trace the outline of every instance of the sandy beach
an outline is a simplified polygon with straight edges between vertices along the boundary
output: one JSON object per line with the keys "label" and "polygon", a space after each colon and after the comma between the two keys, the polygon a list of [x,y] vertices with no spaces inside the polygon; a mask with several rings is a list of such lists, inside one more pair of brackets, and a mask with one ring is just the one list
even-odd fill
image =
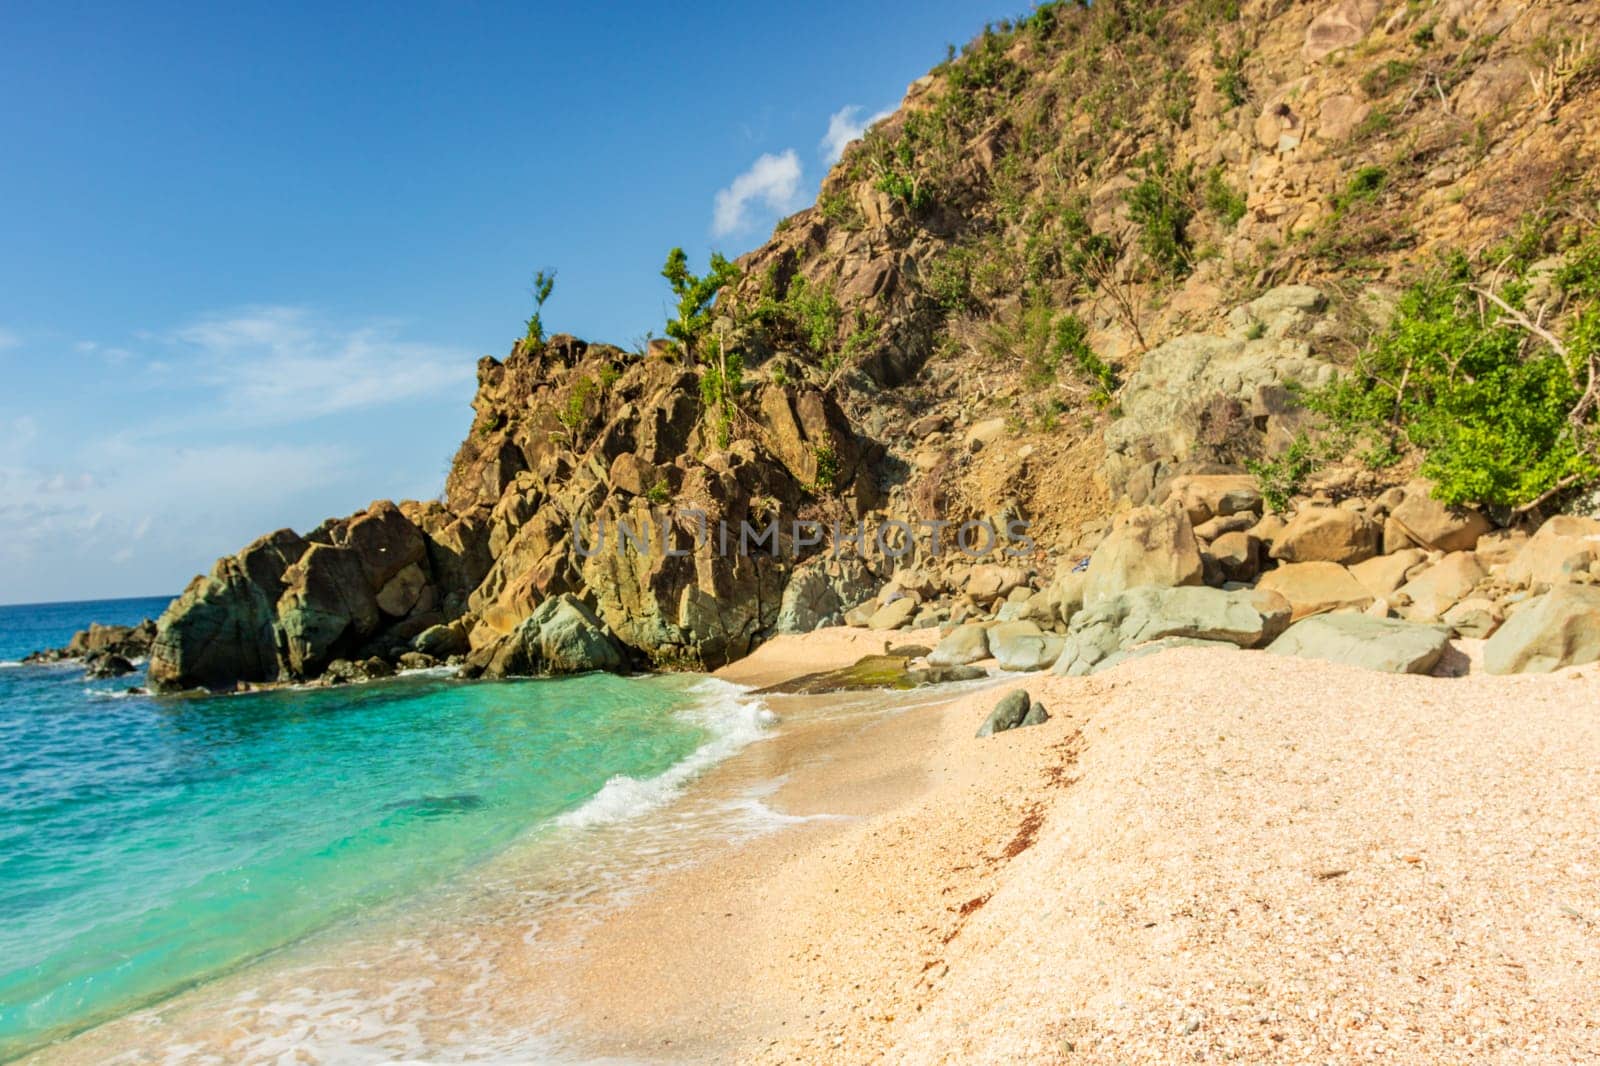
{"label": "sandy beach", "polygon": [[[582,1053],[629,1060],[791,1062],[1160,1062],[1191,1061],[1582,1062],[1600,1055],[1600,675],[1594,666],[1546,677],[1409,677],[1250,653],[1179,649],[1084,680],[1029,675],[880,721],[847,737],[824,728],[805,741],[772,741],[785,782],[767,802],[782,813],[845,815],[776,832],[656,879],[637,899],[602,922],[550,929],[570,1036]],[[869,635],[838,630],[772,644],[728,672],[747,684],[852,660]],[[1049,723],[978,741],[972,734],[1000,694],[1020,685],[1048,705]]]}

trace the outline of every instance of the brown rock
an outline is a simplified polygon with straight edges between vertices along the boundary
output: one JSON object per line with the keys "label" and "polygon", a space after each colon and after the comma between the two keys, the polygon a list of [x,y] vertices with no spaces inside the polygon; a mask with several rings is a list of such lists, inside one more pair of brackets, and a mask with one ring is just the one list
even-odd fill
{"label": "brown rock", "polygon": [[1183,475],[1173,479],[1169,488],[1168,500],[1183,508],[1191,524],[1198,525],[1216,517],[1260,513],[1263,503],[1257,479],[1249,475]]}
{"label": "brown rock", "polygon": [[1245,582],[1254,580],[1259,571],[1261,542],[1246,532],[1228,532],[1217,538],[1208,549],[1210,555],[1216,562],[1225,580]]}
{"label": "brown rock", "polygon": [[1324,561],[1348,565],[1370,558],[1378,552],[1379,529],[1365,516],[1356,511],[1340,507],[1308,507],[1296,512],[1275,540],[1271,553],[1272,558],[1291,563]]}
{"label": "brown rock", "polygon": [[1170,503],[1164,507],[1136,508],[1120,516],[1117,525],[1092,555],[1085,579],[1084,604],[1091,607],[1128,589],[1141,586],[1181,586],[1201,584],[1203,565],[1192,526],[1184,509]]}
{"label": "brown rock", "polygon": [[1468,597],[1451,606],[1442,616],[1442,621],[1460,636],[1477,639],[1486,639],[1494,633],[1503,621],[1503,613],[1493,601],[1483,597]]}
{"label": "brown rock", "polygon": [[1408,579],[1411,573],[1427,562],[1427,553],[1415,548],[1405,548],[1393,554],[1377,556],[1349,566],[1350,571],[1368,592],[1376,598],[1390,598]]}
{"label": "brown rock", "polygon": [[1570,516],[1557,516],[1548,520],[1526,543],[1507,567],[1506,579],[1514,584],[1538,589],[1569,583],[1578,575],[1587,571],[1592,562],[1600,557],[1600,520]]}
{"label": "brown rock", "polygon": [[1376,0],[1340,0],[1322,11],[1308,26],[1301,52],[1306,60],[1315,62],[1334,52],[1351,46],[1361,41],[1371,27],[1380,10],[1381,4]]}
{"label": "brown rock", "polygon": [[1430,486],[1425,481],[1408,484],[1403,500],[1390,511],[1390,518],[1416,544],[1429,550],[1451,552],[1472,550],[1481,536],[1492,529],[1492,524],[1480,513],[1469,508],[1450,508],[1429,496]]}
{"label": "brown rock", "polygon": [[1291,603],[1294,620],[1342,609],[1362,610],[1374,599],[1346,567],[1326,560],[1284,565],[1263,575],[1256,588],[1277,592]]}
{"label": "brown rock", "polygon": [[1487,574],[1472,552],[1459,551],[1450,553],[1433,565],[1423,570],[1398,590],[1398,596],[1410,603],[1400,613],[1411,621],[1431,622],[1441,618],[1450,607],[1468,595]]}

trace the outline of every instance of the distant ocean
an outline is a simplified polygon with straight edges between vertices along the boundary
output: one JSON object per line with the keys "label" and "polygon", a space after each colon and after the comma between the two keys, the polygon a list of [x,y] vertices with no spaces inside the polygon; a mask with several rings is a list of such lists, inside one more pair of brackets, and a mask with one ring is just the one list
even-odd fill
{"label": "distant ocean", "polygon": [[204,698],[155,698],[129,692],[144,676],[90,682],[75,665],[23,666],[17,661],[33,649],[61,645],[91,621],[130,624],[161,612],[164,598],[0,607],[0,983],[0,1062],[193,988],[368,912],[453,882],[514,846],[537,848],[544,837],[658,808],[699,770],[763,734],[762,711],[731,685],[691,674],[627,679],[601,675],[542,681],[464,683],[435,672],[364,686]]}

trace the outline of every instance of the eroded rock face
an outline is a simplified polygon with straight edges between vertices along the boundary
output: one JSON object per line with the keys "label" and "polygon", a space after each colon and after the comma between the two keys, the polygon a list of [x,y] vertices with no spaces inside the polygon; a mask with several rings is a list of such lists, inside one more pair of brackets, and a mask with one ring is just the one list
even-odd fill
{"label": "eroded rock face", "polygon": [[1183,335],[1149,350],[1121,393],[1122,417],[1108,427],[1105,434],[1106,456],[1101,472],[1114,494],[1123,492],[1132,473],[1144,463],[1161,456],[1187,459],[1197,437],[1199,405],[1215,395],[1249,402],[1260,389],[1294,383],[1312,386],[1326,384],[1335,374],[1334,366],[1312,356],[1308,342],[1292,335],[1306,330],[1323,307],[1322,294],[1305,286],[1288,286],[1270,291],[1236,311],[1234,330],[1227,336]]}
{"label": "eroded rock face", "polygon": [[[725,446],[707,433],[697,375],[672,358],[643,357],[557,335],[538,351],[520,344],[506,360],[480,362],[475,424],[452,465],[444,503],[377,502],[352,517],[330,521],[302,538],[286,530],[218,563],[212,575],[197,580],[163,617],[150,678],[161,689],[318,677],[335,660],[397,659],[401,654],[525,656],[534,670],[554,661],[523,626],[549,603],[581,604],[627,652],[597,661],[714,667],[741,656],[779,628],[800,631],[833,622],[872,593],[880,579],[856,561],[812,567],[791,583],[792,519],[820,493],[835,501],[841,519],[860,516],[878,501],[871,477],[861,476],[866,454],[833,396],[811,387],[766,385],[752,397],[753,416]],[[523,652],[505,650],[512,635]],[[777,540],[767,530],[781,516]]]}
{"label": "eroded rock face", "polygon": [[238,681],[274,681],[279,675],[276,603],[284,590],[283,573],[307,550],[307,542],[289,530],[281,530],[257,540],[235,556],[220,558],[209,574],[195,578],[158,620],[147,673],[153,689],[170,690],[194,687],[228,687]]}
{"label": "eroded rock face", "polygon": [[590,609],[574,596],[563,594],[544,602],[500,644],[484,670],[485,677],[502,677],[569,674],[591,671],[617,671],[628,665],[625,650]]}

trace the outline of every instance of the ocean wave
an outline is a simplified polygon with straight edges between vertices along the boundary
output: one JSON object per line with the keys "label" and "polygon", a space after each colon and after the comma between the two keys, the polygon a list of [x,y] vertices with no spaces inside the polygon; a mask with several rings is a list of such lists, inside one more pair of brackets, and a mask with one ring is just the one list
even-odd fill
{"label": "ocean wave", "polygon": [[691,781],[711,767],[766,736],[778,719],[760,699],[749,695],[749,688],[709,677],[688,690],[696,697],[695,705],[679,713],[682,717],[710,731],[711,737],[688,756],[656,776],[642,779],[624,775],[613,776],[589,801],[557,818],[556,825],[569,828],[587,828],[625,821],[661,807],[677,797]]}

